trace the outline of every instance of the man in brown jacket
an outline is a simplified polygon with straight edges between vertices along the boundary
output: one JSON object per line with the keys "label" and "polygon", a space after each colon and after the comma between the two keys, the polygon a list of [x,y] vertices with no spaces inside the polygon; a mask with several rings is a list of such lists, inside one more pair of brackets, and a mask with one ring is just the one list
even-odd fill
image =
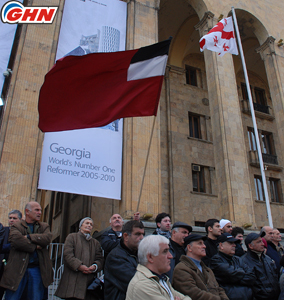
{"label": "man in brown jacket", "polygon": [[213,273],[201,260],[206,254],[205,248],[206,247],[203,241],[206,237],[196,234],[192,234],[184,239],[184,244],[186,248],[186,255],[181,256],[180,263],[175,267],[173,277],[173,288],[185,295],[189,296],[194,300],[229,300],[224,291],[218,284]]}
{"label": "man in brown jacket", "polygon": [[28,299],[33,300],[39,300],[43,299],[44,293],[44,287],[47,288],[52,282],[52,266],[47,247],[50,243],[52,238],[48,223],[39,222],[41,215],[41,206],[36,202],[28,202],[25,208],[25,220],[14,224],[10,230],[9,241],[11,244],[11,249],[8,262],[5,267],[3,276],[0,285],[7,289],[5,299],[8,300],[15,300],[20,299],[25,290],[27,291]]}

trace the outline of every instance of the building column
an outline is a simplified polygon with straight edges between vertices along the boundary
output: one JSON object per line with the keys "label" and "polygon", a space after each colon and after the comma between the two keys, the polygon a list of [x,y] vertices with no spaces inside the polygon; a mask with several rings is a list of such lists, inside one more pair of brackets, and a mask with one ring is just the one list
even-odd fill
{"label": "building column", "polygon": [[279,158],[279,164],[282,165],[283,163],[283,156],[282,154],[284,150],[284,94],[284,71],[278,67],[284,64],[284,59],[279,55],[277,55],[275,47],[275,39],[271,35],[260,47],[255,50],[260,54],[260,55],[264,63],[270,91],[270,93],[273,105],[273,111],[275,118],[281,150],[283,150],[276,154]]}
{"label": "building column", "polygon": [[[0,135],[0,188],[1,192],[0,209],[0,214],[1,220],[7,220],[7,213],[13,209],[18,209],[23,212],[26,203],[41,198],[37,193],[37,184],[40,164],[41,146],[43,135],[38,128],[38,94],[46,73],[52,65],[52,59],[55,55],[54,46],[58,37],[60,26],[64,1],[52,0],[48,2],[50,6],[59,6],[57,14],[52,24],[23,24],[22,30],[15,59],[12,78],[10,83],[6,101],[7,103],[3,117],[2,125]],[[41,6],[43,1],[37,0],[33,0],[33,6]]]}
{"label": "building column", "polygon": [[[234,222],[234,225],[241,226],[248,223],[254,228],[256,227],[254,213],[254,209],[252,197],[247,157],[247,150],[245,144],[241,113],[237,90],[232,54],[227,54],[221,57],[216,53],[205,49],[204,53],[210,108],[213,137],[216,177],[218,196],[220,203],[220,218],[227,218]],[[206,35],[217,22],[212,12],[207,12],[195,28],[199,30],[200,36]]]}
{"label": "building column", "polygon": [[[283,52],[283,45],[279,45],[278,47],[275,47],[275,37],[269,36],[265,42],[258,48],[256,50],[260,55],[264,62],[270,93],[271,98],[273,106],[273,111],[275,118],[277,132],[272,134],[278,135],[279,144],[281,151],[277,151],[277,156],[279,165],[282,166],[284,163],[283,159],[284,143],[284,77],[284,69],[280,67],[284,65]],[[279,216],[279,206],[275,205],[271,205],[271,212],[274,226],[281,226],[277,217],[273,218],[273,216]],[[271,198],[270,191],[268,191],[270,196]],[[283,183],[282,188],[283,190]],[[268,183],[268,177],[267,180]]]}
{"label": "building column", "polygon": [[[138,117],[124,119],[123,177],[122,192],[122,198],[120,211],[124,217],[130,217],[136,211],[139,197],[150,139],[152,128],[154,121],[154,117]],[[158,17],[159,1],[151,0],[152,1],[140,0],[129,0],[128,5],[127,36],[127,49],[133,49],[152,44],[158,42]],[[149,159],[146,170],[139,208],[139,210],[142,214],[147,213],[156,214],[161,210],[160,163],[160,118],[158,109],[158,114],[155,121],[153,138],[150,147]]]}

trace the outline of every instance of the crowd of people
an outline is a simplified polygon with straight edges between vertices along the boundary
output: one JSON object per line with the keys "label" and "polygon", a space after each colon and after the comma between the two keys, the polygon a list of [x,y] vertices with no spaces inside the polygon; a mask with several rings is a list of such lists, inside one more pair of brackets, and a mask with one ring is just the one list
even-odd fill
{"label": "crowd of people", "polygon": [[[265,225],[259,233],[249,233],[245,239],[245,250],[243,246],[244,230],[239,227],[232,227],[230,220],[209,219],[205,224],[206,236],[192,233],[192,226],[180,221],[171,224],[171,216],[166,213],[159,213],[156,218],[156,230],[145,238],[145,229],[139,213],[135,213],[133,219],[125,223],[119,213],[110,217],[110,229],[102,234],[100,242],[92,237],[93,220],[88,217],[81,219],[79,226],[79,232],[71,233],[67,236],[64,247],[64,270],[55,295],[61,299],[132,300],[184,300],[188,299],[199,300],[284,300],[284,274],[282,270],[284,265],[284,249],[280,243],[281,237],[280,231]],[[20,211],[14,210],[8,214],[9,226],[4,228],[0,222],[0,246],[1,254],[0,285],[0,299],[4,296],[6,300],[42,300],[48,298],[47,289],[53,280],[53,271],[48,249],[52,236],[48,223],[40,222],[42,212],[40,204],[36,202],[28,202],[25,208],[24,219]],[[99,273],[104,275],[98,278]]]}

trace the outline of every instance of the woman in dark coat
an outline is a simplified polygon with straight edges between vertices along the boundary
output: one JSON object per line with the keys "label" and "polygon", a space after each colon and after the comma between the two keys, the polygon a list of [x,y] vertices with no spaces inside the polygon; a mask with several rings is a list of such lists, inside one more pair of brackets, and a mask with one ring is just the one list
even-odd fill
{"label": "woman in dark coat", "polygon": [[93,299],[93,296],[87,292],[87,287],[94,279],[96,273],[102,270],[103,264],[103,257],[101,247],[99,242],[91,237],[90,234],[93,227],[93,223],[92,219],[87,217],[81,220],[79,227],[80,228],[78,233],[72,233],[67,236],[64,248],[64,271],[62,277],[55,295],[63,299],[79,299],[86,300]]}

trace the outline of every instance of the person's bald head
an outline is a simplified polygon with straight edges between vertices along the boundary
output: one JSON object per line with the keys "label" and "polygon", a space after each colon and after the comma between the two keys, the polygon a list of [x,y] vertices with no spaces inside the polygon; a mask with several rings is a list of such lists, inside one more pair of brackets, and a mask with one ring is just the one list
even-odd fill
{"label": "person's bald head", "polygon": [[42,211],[41,207],[39,203],[34,201],[30,201],[32,202],[28,202],[25,207],[25,214],[26,218],[25,219],[27,223],[33,223],[39,221],[40,221]]}
{"label": "person's bald head", "polygon": [[117,231],[121,231],[122,229],[123,224],[123,220],[121,216],[118,214],[114,214],[110,219],[110,225],[112,229],[112,230]]}
{"label": "person's bald head", "polygon": [[271,241],[273,234],[273,229],[269,226],[263,226],[260,232],[260,233],[265,232],[265,234],[263,238],[268,242],[269,241]]}

